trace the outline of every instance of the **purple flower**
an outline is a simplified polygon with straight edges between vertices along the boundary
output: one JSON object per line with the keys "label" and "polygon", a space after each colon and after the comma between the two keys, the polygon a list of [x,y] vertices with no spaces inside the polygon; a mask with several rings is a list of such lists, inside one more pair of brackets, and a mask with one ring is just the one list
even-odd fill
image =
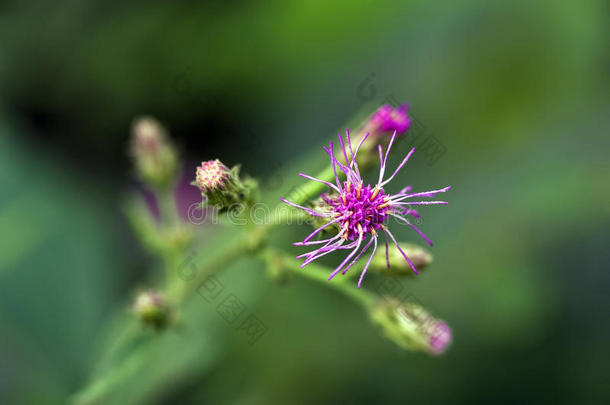
{"label": "purple flower", "polygon": [[[407,162],[416,148],[411,150],[391,175],[385,179],[387,158],[398,132],[395,131],[384,155],[382,147],[378,145],[380,164],[380,170],[378,179],[374,186],[364,184],[359,171],[356,156],[367,135],[362,138],[354,151],[348,130],[346,131],[347,148],[342,136],[338,134],[345,165],[335,157],[332,141],[324,150],[329,154],[335,177],[335,184],[300,173],[302,177],[325,184],[333,191],[329,195],[321,194],[324,204],[313,209],[282,199],[285,203],[303,210],[313,216],[327,219],[326,223],[315,230],[302,241],[294,244],[300,246],[322,245],[312,251],[296,257],[305,259],[302,267],[330,253],[341,250],[350,250],[349,254],[331,274],[329,280],[341,271],[344,275],[373,244],[373,250],[361,274],[358,284],[359,288],[378,246],[378,237],[381,232],[385,235],[386,264],[389,269],[388,236],[416,274],[416,267],[398,244],[394,236],[385,224],[390,217],[396,218],[412,228],[432,246],[432,242],[406,217],[418,218],[418,213],[409,206],[416,205],[449,204],[444,201],[409,201],[415,197],[430,197],[449,190],[450,186],[437,190],[413,193],[410,186],[403,188],[398,194],[388,194],[383,187],[390,182]],[[320,240],[310,240],[324,229],[335,227],[339,230],[335,236]],[[346,181],[340,183],[337,168],[346,175]]]}
{"label": "purple flower", "polygon": [[399,135],[403,134],[410,127],[411,119],[407,114],[408,105],[403,104],[397,108],[393,108],[391,105],[385,104],[379,108],[370,118],[370,124],[378,130],[375,132],[391,132],[395,131]]}

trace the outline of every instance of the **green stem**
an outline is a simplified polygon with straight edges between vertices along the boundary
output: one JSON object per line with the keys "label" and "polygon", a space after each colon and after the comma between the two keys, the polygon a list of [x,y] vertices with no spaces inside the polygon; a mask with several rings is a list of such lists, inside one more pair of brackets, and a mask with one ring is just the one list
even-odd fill
{"label": "green stem", "polygon": [[267,248],[258,255],[267,262],[271,266],[280,266],[284,269],[298,275],[320,283],[324,286],[338,291],[354,300],[366,308],[372,307],[376,300],[375,295],[365,290],[356,288],[351,278],[341,277],[329,281],[329,275],[333,270],[325,266],[314,263],[308,264],[307,268],[300,268],[299,263],[292,257],[282,252],[277,251],[271,248]]}
{"label": "green stem", "polygon": [[[249,234],[245,233],[242,237],[237,239],[237,241],[231,244],[207,261],[202,268],[197,268],[194,277],[190,280],[174,278],[175,282],[170,285],[168,291],[168,296],[177,304],[184,302],[193,291],[206,279],[224,269],[231,263],[246,253],[249,241],[248,238]],[[176,271],[176,269],[171,269],[171,271]]]}
{"label": "green stem", "polygon": [[[286,197],[286,199],[293,202],[297,204],[302,204],[309,200],[318,196],[327,186],[322,183],[317,182],[313,181],[309,181],[309,182],[297,188]],[[316,176],[319,179],[327,181],[333,181],[335,177],[333,167],[329,166],[321,172]]]}
{"label": "green stem", "polygon": [[151,346],[144,346],[131,353],[128,358],[119,365],[113,369],[111,373],[106,374],[94,381],[83,390],[74,395],[71,399],[70,403],[77,405],[95,404],[102,403],[108,392],[112,391],[116,386],[121,384],[125,379],[134,374],[141,368],[145,361],[147,352]]}
{"label": "green stem", "polygon": [[161,218],[163,224],[166,229],[172,228],[174,226],[179,223],[179,218],[175,201],[174,190],[174,186],[172,185],[167,186],[167,187],[157,190],[157,193]]}

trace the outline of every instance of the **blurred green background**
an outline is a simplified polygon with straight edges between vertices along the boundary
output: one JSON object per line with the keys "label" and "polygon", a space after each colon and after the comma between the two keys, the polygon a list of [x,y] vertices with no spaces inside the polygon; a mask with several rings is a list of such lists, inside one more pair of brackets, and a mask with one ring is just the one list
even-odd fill
{"label": "blurred green background", "polygon": [[[197,161],[218,157],[282,188],[300,181],[294,172],[272,174],[307,151],[323,159],[321,147],[339,128],[354,124],[388,99],[409,102],[417,119],[447,150],[433,165],[418,154],[395,181],[422,190],[453,184],[448,207],[425,209],[422,228],[435,242],[435,263],[419,277],[406,280],[403,286],[453,327],[454,345],[441,358],[403,351],[384,339],[360,308],[334,292],[299,278],[282,287],[267,280],[261,264],[246,258],[218,276],[265,324],[269,331],[254,346],[219,317],[213,306],[200,299],[190,303],[190,328],[162,336],[164,346],[122,387],[116,403],[128,404],[499,403],[610,403],[608,382],[610,218],[609,100],[610,32],[608,1],[495,1],[467,0],[458,2],[194,1],[12,1],[0,3],[0,367],[0,404],[60,404],[89,381],[99,361],[101,343],[112,338],[112,314],[126,310],[137,288],[149,285],[156,263],[140,246],[127,225],[120,207],[135,187],[126,147],[132,118],[146,112],[165,123],[183,152],[185,172],[192,173]],[[416,235],[401,228],[402,239],[417,241]],[[285,229],[291,241],[305,230]]]}

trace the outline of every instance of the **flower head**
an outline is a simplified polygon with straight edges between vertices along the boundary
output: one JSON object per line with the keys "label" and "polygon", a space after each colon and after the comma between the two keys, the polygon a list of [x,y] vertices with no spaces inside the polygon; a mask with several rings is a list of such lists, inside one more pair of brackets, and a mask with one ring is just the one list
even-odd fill
{"label": "flower head", "polygon": [[[417,273],[414,263],[404,252],[387,226],[387,221],[391,216],[410,226],[431,245],[431,241],[414,225],[409,221],[408,217],[418,217],[418,213],[409,206],[416,205],[449,204],[444,201],[410,201],[415,197],[432,197],[439,193],[448,191],[450,187],[431,191],[412,193],[409,185],[396,194],[389,194],[384,188],[406,164],[416,148],[412,149],[389,177],[385,178],[388,156],[397,134],[395,130],[385,154],[382,147],[378,145],[380,164],[379,176],[376,183],[366,185],[361,177],[356,159],[356,155],[369,134],[364,136],[354,150],[347,130],[345,142],[342,136],[338,135],[345,165],[336,158],[332,142],[324,149],[330,157],[335,179],[334,183],[315,178],[301,173],[299,175],[310,180],[322,183],[328,186],[332,192],[320,196],[326,205],[307,208],[284,199],[285,203],[301,209],[311,215],[326,221],[302,241],[294,244],[300,246],[321,246],[296,258],[305,258],[302,267],[330,253],[341,250],[350,250],[349,254],[331,274],[329,280],[341,271],[344,275],[373,244],[373,250],[361,274],[358,284],[360,286],[378,246],[378,238],[381,232],[385,235],[386,264],[389,269],[388,236],[415,273]],[[336,234],[330,238],[319,240],[311,240],[323,230],[333,229],[337,229]],[[340,182],[339,177],[340,171],[345,175],[346,181]]]}
{"label": "flower head", "polygon": [[407,105],[403,104],[396,108],[394,108],[390,105],[386,104],[380,107],[371,117],[369,123],[379,132],[390,132],[395,131],[399,135],[407,131],[411,123],[411,119],[407,114]]}
{"label": "flower head", "polygon": [[201,166],[197,167],[196,174],[196,181],[200,189],[205,192],[209,192],[215,190],[221,190],[225,188],[229,179],[231,172],[223,163],[217,159],[215,160],[211,160],[201,163]]}

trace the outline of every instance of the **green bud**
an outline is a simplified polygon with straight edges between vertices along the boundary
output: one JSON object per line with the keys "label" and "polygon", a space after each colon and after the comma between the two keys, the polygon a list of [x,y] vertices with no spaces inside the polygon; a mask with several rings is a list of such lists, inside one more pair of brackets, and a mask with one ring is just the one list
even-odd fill
{"label": "green bud", "polygon": [[[388,256],[390,264],[390,268],[388,269],[385,255],[379,254],[374,257],[371,263],[371,268],[383,274],[399,276],[411,275],[415,274],[410,266],[398,249],[394,246],[390,244]],[[433,261],[432,255],[425,249],[417,245],[400,242],[400,246],[406,255],[412,262],[418,271],[423,269]]]}
{"label": "green bud", "polygon": [[139,178],[144,182],[154,188],[167,188],[172,182],[176,174],[178,165],[177,153],[173,145],[169,139],[166,131],[157,120],[151,117],[142,117],[134,120],[132,127],[131,154],[134,160],[136,172]]}
{"label": "green bud", "polygon": [[381,328],[387,338],[406,350],[423,351],[433,354],[442,354],[450,345],[452,338],[451,330],[446,323],[431,316],[421,305],[413,301],[401,302],[393,298],[381,298],[371,312],[372,321]]}
{"label": "green bud", "polygon": [[170,317],[170,311],[164,296],[160,293],[153,291],[146,291],[139,294],[136,299],[133,306],[134,311],[142,323],[152,327],[156,330],[161,330],[169,323]]}

